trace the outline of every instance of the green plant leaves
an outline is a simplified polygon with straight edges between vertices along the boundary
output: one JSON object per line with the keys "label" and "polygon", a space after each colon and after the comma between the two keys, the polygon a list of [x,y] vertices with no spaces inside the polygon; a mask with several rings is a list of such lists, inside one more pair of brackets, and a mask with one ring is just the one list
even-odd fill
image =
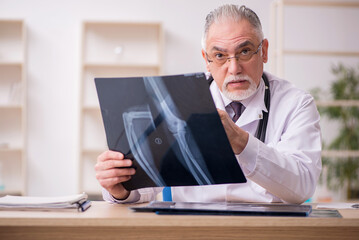
{"label": "green plant leaves", "polygon": [[[348,150],[350,151],[359,149],[359,106],[348,105],[348,106],[325,106],[317,107],[321,115],[340,123],[340,129],[338,130],[338,134],[333,141],[328,144],[323,144],[324,148],[330,150]],[[351,192],[351,188],[359,188],[359,157],[344,157],[336,158],[333,157],[329,158],[322,158],[323,166],[326,166],[326,176],[327,186],[331,189],[338,189],[347,186],[348,194]],[[330,95],[333,100],[359,100],[359,68],[357,69],[340,64],[332,68],[332,72],[336,76],[336,80],[331,84],[330,91]],[[312,91],[313,95],[317,100],[322,94],[321,89],[317,88]]]}

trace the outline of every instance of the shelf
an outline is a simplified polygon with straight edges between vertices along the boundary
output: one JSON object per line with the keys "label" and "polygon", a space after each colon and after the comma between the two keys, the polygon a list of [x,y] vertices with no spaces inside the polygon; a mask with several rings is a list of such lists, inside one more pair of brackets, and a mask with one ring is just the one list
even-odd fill
{"label": "shelf", "polygon": [[287,49],[289,50],[283,50],[283,54],[295,55],[299,55],[320,56],[335,56],[352,57],[359,57],[359,52],[349,52],[341,51],[322,51],[298,50],[291,50]]}
{"label": "shelf", "polygon": [[354,151],[346,150],[323,150],[322,153],[322,157],[326,157],[331,158],[329,157],[338,158],[349,158],[347,157],[355,158],[359,158],[359,150],[352,150]]}
{"label": "shelf", "polygon": [[12,109],[17,110],[15,109],[19,110],[22,110],[23,106],[21,105],[0,105],[0,110],[3,109]]}
{"label": "shelf", "polygon": [[109,149],[105,148],[103,149],[83,149],[82,152],[84,154],[94,155],[98,155],[107,150]]}
{"label": "shelf", "polygon": [[0,67],[4,66],[9,67],[22,67],[23,65],[23,63],[18,61],[9,62],[1,61],[0,62]]}
{"label": "shelf", "polygon": [[0,189],[0,195],[4,195],[8,194],[15,195],[25,195],[26,193],[26,98],[26,80],[25,67],[26,37],[25,24],[23,20],[0,20],[0,167],[0,178],[5,187],[4,190]]}
{"label": "shelf", "polygon": [[4,188],[1,192],[18,192],[20,196],[20,194],[25,194],[25,172],[23,160],[23,156],[24,152],[20,150],[10,149],[2,149],[0,152],[0,175],[1,183],[3,184]]}
{"label": "shelf", "polygon": [[134,63],[130,64],[122,63],[114,63],[110,62],[108,63],[85,63],[84,66],[86,68],[111,68],[115,67],[124,68],[159,68],[161,67],[157,64],[138,64]]}
{"label": "shelf", "polygon": [[[358,64],[359,52],[357,41],[359,34],[358,28],[354,26],[359,20],[359,2],[350,2],[338,0],[318,0],[314,1],[306,0],[282,0],[278,1],[273,1],[271,9],[271,28],[270,30],[271,38],[268,51],[270,55],[270,72],[279,77],[290,81],[298,87],[306,90],[309,92],[313,89],[318,88],[324,93],[330,93],[331,83],[339,77],[333,72],[333,68],[341,64],[345,66],[356,68]],[[334,119],[325,114],[321,114],[320,124],[322,131],[322,139],[325,145],[329,145],[338,137],[343,126],[343,122],[338,119]],[[359,150],[350,151],[342,150],[322,150],[322,158],[326,158],[330,161],[345,161],[346,158],[359,158]],[[359,100],[322,100],[316,102],[317,108],[326,107],[359,107]],[[320,198],[324,195],[328,194],[328,189],[323,193],[317,189],[315,196]],[[344,195],[340,197],[341,193],[335,192],[337,198],[345,198]],[[329,98],[330,95],[325,96],[321,94],[322,99]],[[325,177],[323,183],[319,185],[326,186]],[[325,174],[325,165],[323,171]]]}
{"label": "shelf", "polygon": [[359,100],[330,100],[326,101],[316,101],[316,105],[319,107],[359,107]]}
{"label": "shelf", "polygon": [[96,198],[100,197],[101,199],[98,200],[102,200],[102,197],[101,188],[97,189],[99,190],[87,190],[85,191],[89,197],[89,198],[92,197],[90,198],[96,197]]}
{"label": "shelf", "polygon": [[[332,65],[340,63],[356,66],[359,55],[359,48],[357,42],[359,33],[354,24],[359,21],[358,9],[359,11],[359,2],[355,2],[334,0],[327,1],[291,0],[283,0],[279,1],[273,1],[271,9],[271,39],[269,52],[270,56],[271,72],[279,77],[292,81],[298,86],[296,81],[310,85],[310,87],[315,84],[313,80],[317,79],[314,75],[321,71],[323,76],[330,72]],[[324,61],[331,62],[328,67],[320,63],[313,72],[314,65],[319,62],[318,58],[327,59]],[[294,78],[288,76],[289,69],[302,77]],[[286,57],[290,57],[292,61],[288,61]],[[309,65],[309,69],[305,67]]]}
{"label": "shelf", "polygon": [[24,98],[22,97],[24,85],[22,80],[23,78],[23,71],[22,65],[14,64],[0,64],[0,107],[4,107],[16,105],[21,105]]}
{"label": "shelf", "polygon": [[91,152],[84,152],[82,156],[83,161],[81,166],[83,170],[82,179],[82,187],[81,191],[83,191],[87,193],[87,194],[96,195],[101,194],[101,187],[96,178],[96,174],[94,168],[95,165],[97,161],[97,157],[101,152],[98,153],[90,151]]}
{"label": "shelf", "polygon": [[0,39],[0,62],[23,62],[24,58],[24,26],[23,21],[19,20],[0,20],[0,32],[1,30]]}
{"label": "shelf", "polygon": [[343,1],[339,2],[327,1],[316,1],[310,0],[312,1],[306,0],[283,0],[283,3],[288,6],[300,6],[309,7],[307,6],[314,7],[350,7],[348,8],[355,7],[359,7],[359,3],[357,2]]}
{"label": "shelf", "polygon": [[0,120],[0,145],[5,143],[9,145],[10,146],[23,146],[24,135],[23,128],[23,111],[21,111],[21,108],[0,108],[1,117]]}
{"label": "shelf", "polygon": [[91,111],[97,112],[101,113],[99,112],[101,111],[99,106],[84,106],[83,109],[83,111],[89,111],[93,112]]}
{"label": "shelf", "polygon": [[83,84],[82,95],[83,93],[82,104],[84,106],[98,106],[98,100],[95,86],[94,81],[95,78],[108,77],[129,77],[150,76],[154,76],[159,75],[161,67],[157,66],[141,65],[124,65],[126,66],[115,64],[117,65],[84,65],[82,77]]}
{"label": "shelf", "polygon": [[0,144],[0,154],[1,152],[6,153],[13,153],[11,152],[15,153],[19,153],[23,152],[23,149],[19,147],[20,148],[12,148],[6,147],[6,148],[1,146]]}
{"label": "shelf", "polygon": [[17,190],[3,190],[5,191],[0,191],[0,197],[2,197],[8,195],[17,196],[21,196],[22,194],[22,192]]}
{"label": "shelf", "polygon": [[84,58],[84,63],[100,62],[111,63],[115,63],[127,65],[139,64],[140,65],[160,65],[161,59],[158,53],[162,47],[162,35],[161,24],[150,24],[120,23],[113,22],[109,23],[104,22],[102,23],[86,22],[84,25],[84,50],[83,54]]}
{"label": "shelf", "polygon": [[95,22],[84,22],[82,36],[82,57],[80,93],[80,98],[79,147],[79,192],[84,191],[88,194],[96,196],[101,196],[101,188],[95,177],[94,165],[99,154],[108,149],[105,133],[94,80],[95,78],[157,76],[161,74],[162,66],[162,58],[163,40],[162,25],[159,23],[134,23],[112,22]]}

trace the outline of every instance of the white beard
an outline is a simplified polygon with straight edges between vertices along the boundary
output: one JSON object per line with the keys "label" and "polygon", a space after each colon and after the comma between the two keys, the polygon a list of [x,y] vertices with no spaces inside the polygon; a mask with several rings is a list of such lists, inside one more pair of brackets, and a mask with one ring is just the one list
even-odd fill
{"label": "white beard", "polygon": [[[250,97],[251,96],[256,92],[257,86],[255,83],[249,76],[245,75],[235,75],[237,76],[230,75],[232,76],[228,76],[224,81],[222,87],[222,92],[224,95],[224,96],[233,101],[240,101]],[[244,90],[242,90],[239,92],[229,92],[227,87],[228,83],[235,81],[237,80],[245,80],[249,81],[250,85],[248,89]]]}

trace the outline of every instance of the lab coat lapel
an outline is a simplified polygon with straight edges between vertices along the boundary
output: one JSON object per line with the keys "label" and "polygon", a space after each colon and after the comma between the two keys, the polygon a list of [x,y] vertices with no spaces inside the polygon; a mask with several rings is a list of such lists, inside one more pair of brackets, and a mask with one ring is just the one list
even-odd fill
{"label": "lab coat lapel", "polygon": [[243,100],[242,103],[246,108],[244,112],[243,112],[241,116],[236,123],[238,127],[243,127],[255,121],[259,120],[263,118],[263,113],[262,111],[268,112],[265,106],[264,99],[264,84],[262,80],[258,89],[254,95],[248,99]]}
{"label": "lab coat lapel", "polygon": [[[241,101],[242,103],[246,108],[239,119],[237,120],[236,125],[240,127],[243,127],[255,121],[262,119],[263,117],[262,111],[268,112],[267,111],[264,101],[264,86],[263,79],[260,83],[259,87],[255,94],[248,99]],[[213,82],[210,87],[211,93],[216,106],[218,108],[225,111],[225,104],[219,89],[215,83]]]}

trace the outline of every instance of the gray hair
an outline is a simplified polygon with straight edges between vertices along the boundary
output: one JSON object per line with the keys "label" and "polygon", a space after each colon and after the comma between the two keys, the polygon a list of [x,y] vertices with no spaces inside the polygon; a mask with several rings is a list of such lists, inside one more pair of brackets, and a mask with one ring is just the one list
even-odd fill
{"label": "gray hair", "polygon": [[236,5],[231,5],[223,5],[212,11],[207,15],[202,38],[202,48],[206,51],[206,43],[208,32],[210,27],[213,23],[217,23],[221,20],[225,18],[230,19],[237,21],[244,19],[248,21],[254,28],[260,38],[263,39],[263,33],[261,24],[260,20],[255,12],[249,8],[245,7],[244,5],[240,6]]}

